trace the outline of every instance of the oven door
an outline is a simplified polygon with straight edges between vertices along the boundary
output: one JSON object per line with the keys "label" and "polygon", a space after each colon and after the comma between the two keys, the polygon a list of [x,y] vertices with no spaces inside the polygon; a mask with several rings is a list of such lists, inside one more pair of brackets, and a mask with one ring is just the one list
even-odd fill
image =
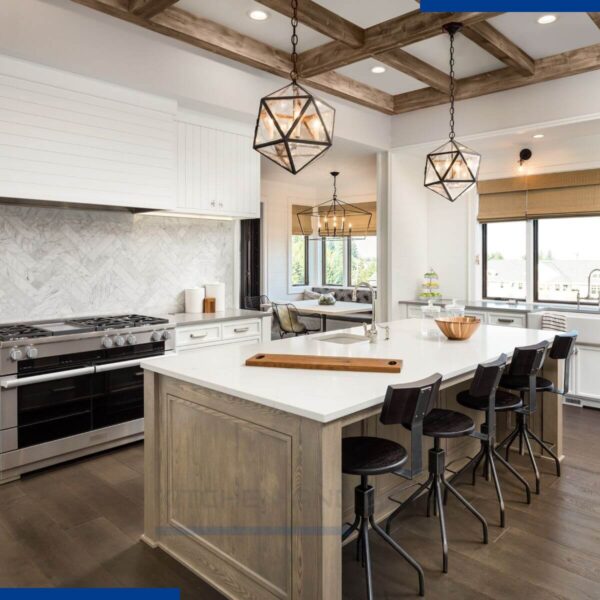
{"label": "oven door", "polygon": [[92,404],[92,428],[97,429],[129,421],[143,417],[144,407],[143,380],[143,370],[140,366],[141,359],[98,365],[94,377],[94,392]]}
{"label": "oven door", "polygon": [[2,452],[23,448],[85,432],[90,431],[92,426],[92,389],[94,366],[80,368],[25,377],[10,376],[0,379],[0,448]]}

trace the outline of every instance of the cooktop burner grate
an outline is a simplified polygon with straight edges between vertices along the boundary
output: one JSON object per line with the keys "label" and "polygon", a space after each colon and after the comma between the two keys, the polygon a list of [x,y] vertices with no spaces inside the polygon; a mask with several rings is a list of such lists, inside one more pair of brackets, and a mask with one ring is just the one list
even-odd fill
{"label": "cooktop burner grate", "polygon": [[48,332],[33,326],[21,324],[16,324],[12,325],[0,325],[0,341],[8,341],[29,338],[45,337],[49,335]]}
{"label": "cooktop burner grate", "polygon": [[84,326],[92,327],[96,330],[101,330],[125,328],[140,327],[140,326],[165,324],[169,322],[168,320],[144,315],[130,314],[132,315],[120,315],[116,316],[100,317],[77,319],[72,319],[68,321],[69,323]]}

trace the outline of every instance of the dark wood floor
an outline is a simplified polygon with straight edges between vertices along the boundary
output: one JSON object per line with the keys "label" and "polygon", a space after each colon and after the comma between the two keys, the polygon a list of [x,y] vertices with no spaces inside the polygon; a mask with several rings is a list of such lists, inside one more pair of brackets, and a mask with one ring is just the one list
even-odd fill
{"label": "dark wood floor", "polygon": [[[498,512],[492,485],[479,478],[475,489],[466,481],[458,487],[487,516],[490,523],[490,545],[480,544],[480,525],[451,499],[447,511],[450,542],[450,574],[442,575],[438,520],[425,518],[423,504],[407,511],[392,534],[425,567],[428,598],[459,600],[479,599],[600,599],[600,411],[570,407],[565,409],[565,461],[562,478],[553,477],[551,465],[546,463],[541,497],[534,496],[531,506],[525,505],[523,492],[506,476],[502,478],[508,507],[508,526],[503,530],[498,527]],[[0,487],[0,587],[39,586],[179,587],[185,599],[215,600],[224,598],[161,551],[151,549],[139,541],[142,525],[143,471],[143,446],[139,444],[47,470]],[[387,600],[416,596],[416,576],[392,550],[373,539],[374,580],[376,599]],[[363,572],[353,560],[353,546],[344,549],[344,597],[352,600],[365,598]]]}

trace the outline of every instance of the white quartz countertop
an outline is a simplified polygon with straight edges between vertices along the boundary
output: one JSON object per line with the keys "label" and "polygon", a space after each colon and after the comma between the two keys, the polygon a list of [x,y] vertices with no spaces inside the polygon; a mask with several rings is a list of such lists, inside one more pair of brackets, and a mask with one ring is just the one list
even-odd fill
{"label": "white quartz countertop", "polygon": [[244,319],[252,319],[270,317],[270,312],[257,311],[240,309],[228,309],[228,310],[212,313],[179,313],[169,314],[165,317],[177,326],[192,325],[206,323],[223,322]]}
{"label": "white quartz countertop", "polygon": [[[200,351],[149,359],[142,362],[142,367],[151,371],[321,422],[328,422],[382,403],[388,385],[418,380],[437,372],[441,373],[445,382],[474,372],[478,363],[494,359],[501,353],[511,355],[513,348],[553,339],[555,332],[520,328],[482,325],[469,341],[450,341],[443,337],[436,339],[425,338],[421,335],[419,318],[390,322],[390,339],[371,344],[367,342],[345,345],[321,341],[332,333],[304,336],[247,346],[225,346],[212,348],[210,352]],[[259,352],[268,353],[403,359],[402,373],[392,374],[286,369],[244,366],[246,359]],[[344,331],[362,334],[362,328],[351,328]]]}

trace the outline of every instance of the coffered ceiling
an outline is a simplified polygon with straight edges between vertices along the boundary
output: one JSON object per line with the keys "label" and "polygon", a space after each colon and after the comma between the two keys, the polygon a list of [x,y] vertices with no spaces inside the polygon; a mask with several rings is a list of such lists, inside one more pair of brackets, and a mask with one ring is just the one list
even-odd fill
{"label": "coffered ceiling", "polygon": [[[396,114],[445,103],[448,99],[448,38],[442,31],[442,24],[458,20],[466,25],[456,40],[457,99],[469,98],[568,76],[600,68],[600,16],[596,13],[559,13],[555,22],[548,25],[537,24],[539,13],[421,13],[415,0],[378,0],[372,3],[361,0],[299,0],[299,78],[307,85],[388,114]],[[71,0],[252,67],[285,77],[290,69],[290,0]],[[257,9],[266,11],[268,19],[260,21],[249,19],[249,12]],[[375,66],[385,67],[384,73],[375,74],[370,70]]]}

